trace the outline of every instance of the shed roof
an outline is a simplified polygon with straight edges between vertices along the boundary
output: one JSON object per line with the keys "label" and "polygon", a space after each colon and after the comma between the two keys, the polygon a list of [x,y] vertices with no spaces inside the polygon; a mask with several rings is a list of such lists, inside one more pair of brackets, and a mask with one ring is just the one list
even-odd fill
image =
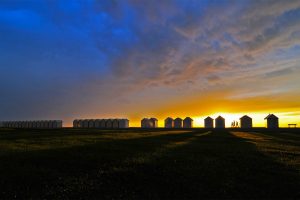
{"label": "shed roof", "polygon": [[273,114],[269,114],[268,116],[264,118],[265,120],[268,119],[278,119],[278,117]]}
{"label": "shed roof", "polygon": [[187,117],[183,120],[185,121],[188,120],[193,121],[193,119],[189,117]]}
{"label": "shed roof", "polygon": [[178,121],[178,120],[182,121],[182,119],[178,117],[174,120]]}
{"label": "shed roof", "polygon": [[214,119],[209,116],[204,119],[206,120],[210,120],[208,119],[212,120]]}
{"label": "shed roof", "polygon": [[221,116],[219,116],[215,119],[220,120],[220,119],[224,120],[225,119]]}
{"label": "shed roof", "polygon": [[168,120],[173,120],[173,118],[169,117],[165,119],[165,121]]}
{"label": "shed roof", "polygon": [[241,119],[253,119],[247,115],[245,115],[240,118]]}

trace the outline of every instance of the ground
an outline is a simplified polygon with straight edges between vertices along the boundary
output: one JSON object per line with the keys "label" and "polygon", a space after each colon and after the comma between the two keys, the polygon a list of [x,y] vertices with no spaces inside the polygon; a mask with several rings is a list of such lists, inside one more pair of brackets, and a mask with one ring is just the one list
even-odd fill
{"label": "ground", "polygon": [[150,130],[135,129],[121,130],[99,130],[77,129],[45,130],[32,130],[0,129],[0,199],[79,199],[183,199],[216,198],[291,198],[300,199],[300,129],[283,129],[279,131],[256,130],[244,131],[237,129],[215,130],[196,129],[184,130],[168,130],[164,129]]}

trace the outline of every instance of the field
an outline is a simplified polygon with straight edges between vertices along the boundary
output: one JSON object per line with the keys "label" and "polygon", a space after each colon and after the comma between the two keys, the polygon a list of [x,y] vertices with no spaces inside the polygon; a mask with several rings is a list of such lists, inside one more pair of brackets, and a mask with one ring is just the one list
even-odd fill
{"label": "field", "polygon": [[187,130],[168,130],[164,129],[150,130],[133,129],[123,130],[97,130],[73,129],[51,130],[30,130],[0,129],[0,199],[79,199],[179,199],[212,198],[277,198],[284,199],[289,198],[300,199],[300,129],[284,129],[275,132],[262,129],[246,131],[236,129],[216,130],[195,129]]}

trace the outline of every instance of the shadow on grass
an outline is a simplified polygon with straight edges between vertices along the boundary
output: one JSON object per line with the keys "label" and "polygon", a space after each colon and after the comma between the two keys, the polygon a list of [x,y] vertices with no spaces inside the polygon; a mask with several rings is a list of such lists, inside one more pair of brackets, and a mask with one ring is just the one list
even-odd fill
{"label": "shadow on grass", "polygon": [[244,139],[236,137],[225,130],[215,130],[211,133],[195,130],[196,131],[179,134],[157,135],[123,140],[103,141],[76,147],[17,153],[0,157],[0,184],[2,198],[43,198],[54,199],[60,198],[69,199],[78,198],[89,199],[93,198],[120,199],[159,199],[216,198],[299,198],[299,189],[300,185],[298,173],[278,163],[259,152],[254,144],[249,143]]}

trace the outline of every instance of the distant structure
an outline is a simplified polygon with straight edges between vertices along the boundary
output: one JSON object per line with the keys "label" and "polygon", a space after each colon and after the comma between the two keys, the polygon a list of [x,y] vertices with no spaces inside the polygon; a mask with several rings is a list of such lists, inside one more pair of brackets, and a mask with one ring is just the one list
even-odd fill
{"label": "distant structure", "polygon": [[141,128],[157,128],[158,126],[158,120],[155,118],[149,118],[151,119],[147,118],[143,118],[141,121]]}
{"label": "distant structure", "polygon": [[272,129],[279,128],[279,121],[278,117],[273,114],[269,114],[268,116],[263,119],[267,120],[267,128]]}
{"label": "distant structure", "polygon": [[129,120],[127,119],[118,119],[119,123],[119,127],[117,128],[129,128]]}
{"label": "distant structure", "polygon": [[165,128],[173,128],[174,126],[174,122],[173,118],[169,117],[165,119]]}
{"label": "distant structure", "polygon": [[91,118],[88,122],[88,128],[94,128],[94,120],[92,119]]}
{"label": "distant structure", "polygon": [[244,115],[244,116],[240,118],[240,127],[243,128],[252,128],[253,124],[252,126],[252,118],[246,115]]}
{"label": "distant structure", "polygon": [[215,128],[225,128],[225,119],[223,117],[219,116],[215,119]]}
{"label": "distant structure", "polygon": [[204,127],[207,128],[213,128],[214,127],[213,122],[214,124],[214,119],[208,116],[208,117],[204,119]]}
{"label": "distant structure", "polygon": [[153,128],[157,128],[158,126],[158,120],[155,118],[151,118],[148,120],[150,120],[152,127]]}
{"label": "distant structure", "polygon": [[0,127],[7,128],[15,128],[32,129],[53,129],[62,128],[63,124],[63,121],[61,120],[40,120],[36,121],[4,121],[0,122]]}
{"label": "distant structure", "polygon": [[193,128],[193,119],[189,117],[186,117],[183,121],[183,128]]}
{"label": "distant structure", "polygon": [[147,118],[143,118],[141,121],[141,128],[151,128],[150,120]]}
{"label": "distant structure", "polygon": [[88,128],[89,120],[90,119],[87,119],[83,120],[83,128]]}
{"label": "distant structure", "polygon": [[97,128],[101,128],[101,120],[100,119],[96,119],[94,122],[94,127]]}
{"label": "distant structure", "polygon": [[112,128],[116,129],[119,128],[119,120],[117,119],[113,119],[112,122]]}
{"label": "distant structure", "polygon": [[128,128],[129,126],[129,120],[127,119],[75,119],[73,122],[73,127],[76,128],[100,128],[104,129],[106,128],[113,129],[124,128]]}
{"label": "distant structure", "polygon": [[174,121],[174,128],[182,128],[183,124],[182,125],[183,121],[181,118],[177,117]]}

